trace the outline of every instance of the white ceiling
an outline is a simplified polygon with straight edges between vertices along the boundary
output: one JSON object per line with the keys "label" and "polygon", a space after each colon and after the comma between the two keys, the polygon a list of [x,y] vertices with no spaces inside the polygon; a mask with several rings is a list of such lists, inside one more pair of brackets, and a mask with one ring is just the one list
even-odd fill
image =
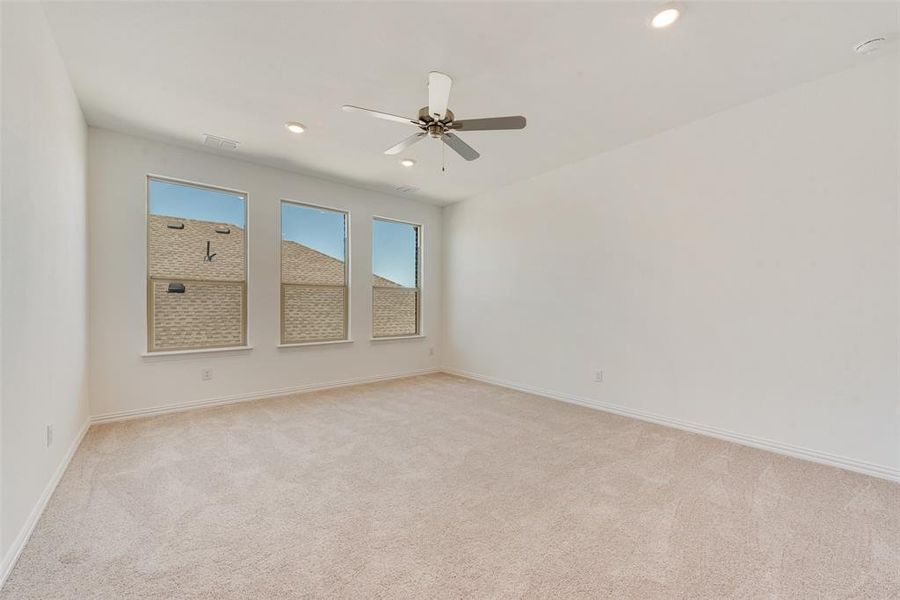
{"label": "white ceiling", "polygon": [[[45,7],[89,124],[199,147],[204,132],[241,141],[237,154],[248,159],[386,192],[404,184],[420,188],[412,197],[442,205],[508,184],[867,60],[851,49],[859,40],[898,30],[898,3],[687,2],[682,19],[668,30],[653,30],[646,25],[659,3],[262,3],[60,2]],[[483,155],[469,164],[448,150],[446,174],[441,172],[441,144],[429,138],[400,155],[419,160],[411,170],[381,152],[413,132],[413,128],[339,110],[348,103],[413,117],[426,102],[426,77],[429,70],[445,71],[455,79],[449,107],[461,118],[522,114],[528,118],[527,130],[460,134]],[[286,132],[283,122],[301,120],[309,130],[300,136]]]}

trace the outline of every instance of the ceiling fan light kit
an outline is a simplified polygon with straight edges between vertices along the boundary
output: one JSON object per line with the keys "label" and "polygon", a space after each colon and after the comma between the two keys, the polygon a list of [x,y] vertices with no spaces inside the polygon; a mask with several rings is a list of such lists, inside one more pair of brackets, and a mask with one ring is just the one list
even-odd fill
{"label": "ceiling fan light kit", "polygon": [[428,105],[420,109],[416,118],[409,118],[350,105],[344,105],[343,109],[348,112],[362,112],[381,119],[410,124],[420,129],[383,153],[390,155],[398,154],[426,137],[438,139],[468,161],[478,159],[480,154],[460,138],[455,132],[460,131],[478,131],[524,129],[527,123],[524,116],[513,116],[473,119],[456,121],[454,113],[449,109],[449,98],[453,80],[448,75],[438,72],[430,72],[429,76],[428,89]]}

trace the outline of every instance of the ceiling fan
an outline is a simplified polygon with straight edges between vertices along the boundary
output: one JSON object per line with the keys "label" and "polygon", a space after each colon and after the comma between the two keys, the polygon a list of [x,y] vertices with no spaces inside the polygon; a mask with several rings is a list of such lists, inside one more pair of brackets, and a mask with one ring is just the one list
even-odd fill
{"label": "ceiling fan", "polygon": [[413,125],[421,130],[383,152],[389,155],[394,155],[399,153],[428,136],[432,138],[439,139],[466,160],[471,161],[479,158],[480,154],[455,134],[459,131],[509,130],[526,128],[526,120],[524,116],[512,116],[459,120],[455,120],[455,116],[448,106],[452,80],[448,75],[438,72],[430,72],[428,84],[428,106],[419,109],[418,118],[408,118],[350,105],[343,105],[343,110],[350,112],[363,112],[377,118]]}

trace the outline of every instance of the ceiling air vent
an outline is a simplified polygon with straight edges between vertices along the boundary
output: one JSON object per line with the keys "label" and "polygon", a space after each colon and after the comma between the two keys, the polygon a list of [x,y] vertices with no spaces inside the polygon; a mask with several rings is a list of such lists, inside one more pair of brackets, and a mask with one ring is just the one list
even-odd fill
{"label": "ceiling air vent", "polygon": [[395,188],[398,191],[402,193],[413,193],[418,192],[419,188],[412,186],[403,185]]}
{"label": "ceiling air vent", "polygon": [[222,150],[234,151],[239,147],[239,142],[237,141],[224,138],[210,134],[203,134],[203,145],[205,146]]}

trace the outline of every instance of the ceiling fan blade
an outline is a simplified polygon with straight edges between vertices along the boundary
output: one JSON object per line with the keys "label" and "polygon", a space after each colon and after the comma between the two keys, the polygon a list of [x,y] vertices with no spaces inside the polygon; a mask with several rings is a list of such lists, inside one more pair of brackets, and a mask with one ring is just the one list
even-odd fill
{"label": "ceiling fan blade", "polygon": [[526,128],[526,118],[523,116],[507,116],[505,117],[500,117],[476,119],[470,119],[455,121],[452,125],[452,129],[462,131],[508,130],[521,129]]}
{"label": "ceiling fan blade", "polygon": [[342,110],[349,112],[360,112],[365,113],[377,118],[398,122],[419,125],[418,120],[412,119],[391,114],[364,108],[351,105],[344,105]]}
{"label": "ceiling fan blade", "polygon": [[422,131],[414,134],[406,138],[402,141],[394,146],[386,150],[383,154],[393,155],[397,154],[421,140],[426,134],[426,132]]}
{"label": "ceiling fan blade", "polygon": [[438,72],[430,72],[428,85],[429,101],[429,114],[436,120],[441,120],[445,118],[447,112],[450,92],[452,84],[452,80],[448,75]]}
{"label": "ceiling fan blade", "polygon": [[450,133],[446,133],[442,136],[441,140],[466,160],[471,161],[479,158],[480,154],[454,134]]}

